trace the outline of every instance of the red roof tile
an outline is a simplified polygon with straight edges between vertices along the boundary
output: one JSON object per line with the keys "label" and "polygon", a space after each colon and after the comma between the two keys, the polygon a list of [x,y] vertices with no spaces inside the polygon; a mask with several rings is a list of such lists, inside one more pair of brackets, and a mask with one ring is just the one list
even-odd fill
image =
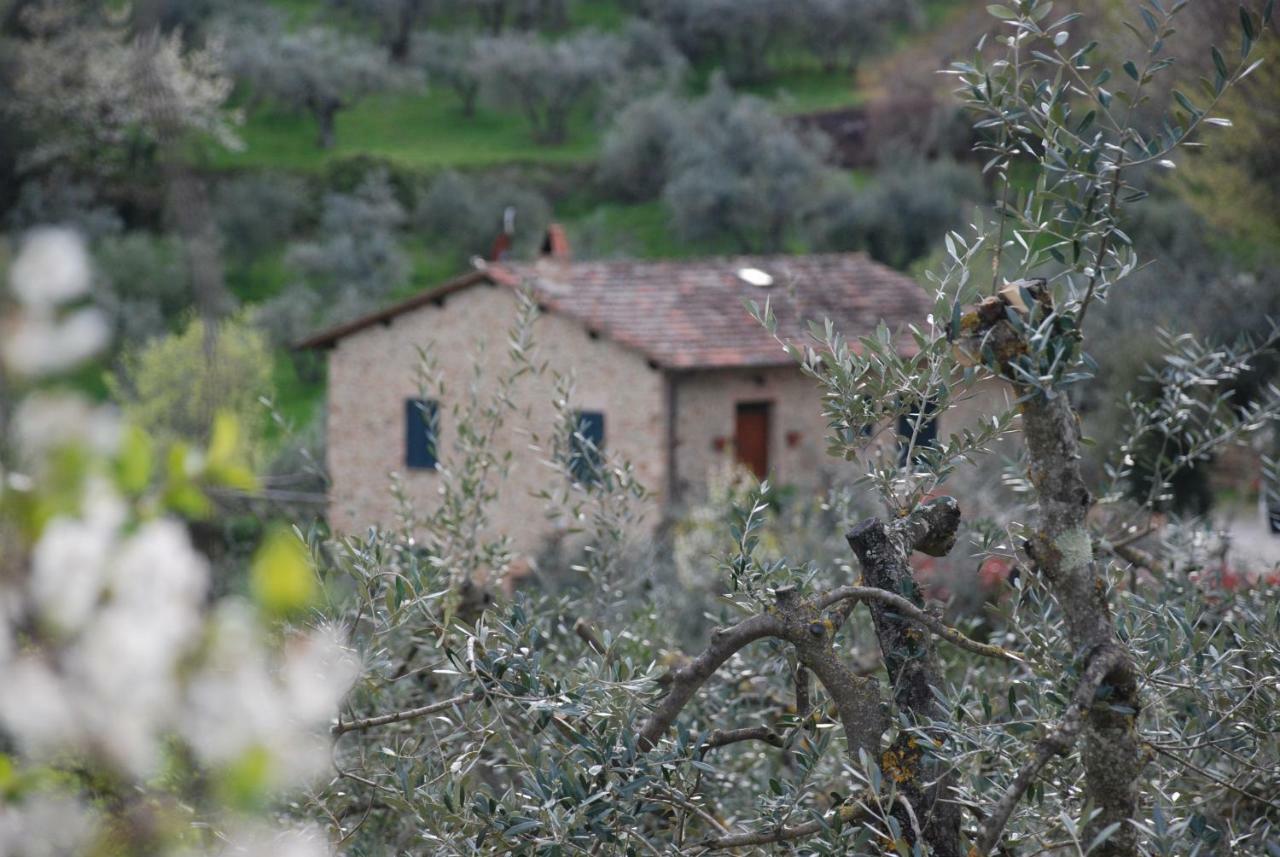
{"label": "red roof tile", "polygon": [[[364,327],[414,309],[443,294],[485,279],[512,287],[529,287],[545,309],[576,320],[592,331],[639,352],[665,368],[714,368],[787,365],[791,362],[774,338],[751,317],[744,302],[770,299],[782,339],[799,342],[807,339],[807,321],[828,318],[848,337],[867,335],[882,319],[892,327],[923,321],[931,303],[916,281],[858,254],[822,254],[801,256],[739,257],[659,261],[542,261],[530,263],[491,263],[483,276],[464,276],[382,311],[310,337],[298,347],[326,347]],[[769,287],[753,286],[738,274],[743,272],[764,271],[773,281]]]}

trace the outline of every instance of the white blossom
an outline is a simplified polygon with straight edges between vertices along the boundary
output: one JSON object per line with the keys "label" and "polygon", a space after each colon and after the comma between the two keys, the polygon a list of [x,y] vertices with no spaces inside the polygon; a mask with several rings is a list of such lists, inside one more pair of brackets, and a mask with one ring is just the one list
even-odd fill
{"label": "white blossom", "polygon": [[28,234],[10,270],[10,283],[14,296],[28,307],[51,309],[87,294],[91,280],[89,257],[83,239],[74,231],[64,228],[45,227],[33,230]]}
{"label": "white blossom", "polygon": [[94,526],[84,520],[56,519],[49,523],[33,552],[31,583],[32,599],[41,616],[65,633],[77,630],[86,622],[103,592],[107,557],[115,534],[112,530]]}
{"label": "white blossom", "polygon": [[328,857],[332,852],[324,835],[313,827],[278,830],[259,825],[246,827],[228,833],[225,838],[225,847],[215,852],[216,857]]}
{"label": "white blossom", "polygon": [[97,828],[96,821],[88,808],[70,797],[40,792],[28,797],[20,803],[0,802],[0,857],[63,857],[67,855],[88,853]]}
{"label": "white blossom", "polygon": [[103,312],[97,308],[84,307],[57,319],[49,312],[30,312],[18,317],[17,322],[7,334],[2,355],[10,370],[19,375],[32,376],[52,374],[70,369],[101,351],[110,341],[110,327]]}
{"label": "white blossom", "polygon": [[54,753],[64,746],[77,744],[81,734],[72,704],[60,679],[44,661],[33,655],[24,655],[4,665],[5,681],[4,693],[0,695],[0,722],[26,752],[38,758]]}

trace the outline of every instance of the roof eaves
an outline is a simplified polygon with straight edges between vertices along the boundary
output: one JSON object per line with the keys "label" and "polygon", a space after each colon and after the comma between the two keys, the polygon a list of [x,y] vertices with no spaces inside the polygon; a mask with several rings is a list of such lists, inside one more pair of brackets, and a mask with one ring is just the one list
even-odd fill
{"label": "roof eaves", "polygon": [[398,316],[481,282],[501,282],[486,269],[476,269],[427,289],[397,303],[347,322],[325,329],[297,342],[292,345],[293,350],[327,349],[332,347],[344,338],[379,323],[388,323]]}

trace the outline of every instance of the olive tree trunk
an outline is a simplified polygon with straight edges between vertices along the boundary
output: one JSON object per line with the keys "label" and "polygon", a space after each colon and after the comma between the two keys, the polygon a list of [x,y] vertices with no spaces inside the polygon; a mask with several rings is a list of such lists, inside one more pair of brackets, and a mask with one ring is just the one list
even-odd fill
{"label": "olive tree trunk", "polygon": [[1135,723],[1140,708],[1135,667],[1125,644],[1118,639],[1107,599],[1105,583],[1094,564],[1092,542],[1086,519],[1093,501],[1080,469],[1080,431],[1078,417],[1063,392],[1034,392],[1023,402],[1022,419],[1031,479],[1039,505],[1038,526],[1027,545],[1028,552],[1059,602],[1073,649],[1084,659],[1081,674],[1099,657],[1115,657],[1115,663],[1105,676],[1083,723],[1086,796],[1099,811],[1086,827],[1086,843],[1112,825],[1117,825],[1107,840],[1092,853],[1101,857],[1118,857],[1136,854],[1136,831],[1131,822],[1136,812],[1138,783],[1143,765],[1143,755]]}

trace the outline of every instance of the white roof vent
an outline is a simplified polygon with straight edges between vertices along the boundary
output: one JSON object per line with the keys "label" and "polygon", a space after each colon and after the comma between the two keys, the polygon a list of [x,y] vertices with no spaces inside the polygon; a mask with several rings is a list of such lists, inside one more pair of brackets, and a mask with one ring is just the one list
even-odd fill
{"label": "white roof vent", "polygon": [[750,267],[745,267],[738,270],[736,274],[739,279],[748,284],[760,288],[768,288],[774,284],[774,279],[772,275],[758,268]]}

